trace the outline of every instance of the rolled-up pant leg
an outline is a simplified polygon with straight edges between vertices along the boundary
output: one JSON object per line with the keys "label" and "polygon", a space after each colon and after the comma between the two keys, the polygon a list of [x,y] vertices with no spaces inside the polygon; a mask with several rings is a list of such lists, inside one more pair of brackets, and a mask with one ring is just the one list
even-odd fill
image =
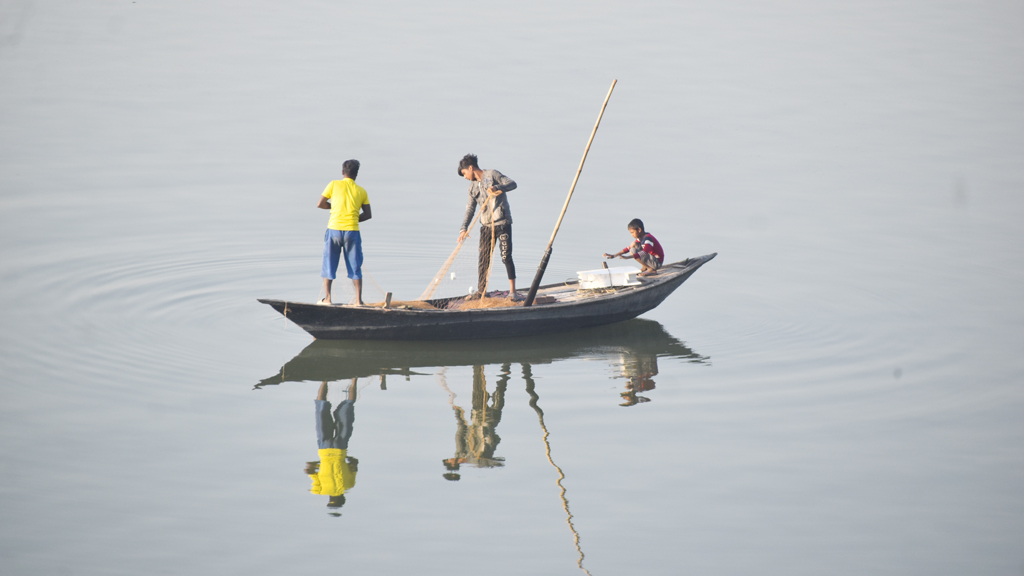
{"label": "rolled-up pant leg", "polygon": [[354,421],[354,402],[351,400],[345,400],[340,403],[334,412],[335,432],[335,447],[341,449],[347,450],[348,444],[353,431]]}
{"label": "rolled-up pant leg", "polygon": [[317,444],[319,449],[337,448],[334,443],[336,434],[335,425],[335,421],[332,416],[331,403],[325,400],[315,400],[315,422],[317,437]]}
{"label": "rolled-up pant leg", "polygon": [[663,264],[659,261],[651,254],[642,250],[638,250],[634,256],[641,263],[654,270],[658,270]]}

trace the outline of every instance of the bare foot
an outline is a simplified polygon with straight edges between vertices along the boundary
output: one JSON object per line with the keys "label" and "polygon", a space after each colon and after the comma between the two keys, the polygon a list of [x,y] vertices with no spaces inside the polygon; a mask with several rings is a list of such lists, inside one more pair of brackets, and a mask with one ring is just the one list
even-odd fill
{"label": "bare foot", "polygon": [[643,271],[638,274],[638,276],[651,276],[656,275],[656,271],[650,270],[646,271]]}

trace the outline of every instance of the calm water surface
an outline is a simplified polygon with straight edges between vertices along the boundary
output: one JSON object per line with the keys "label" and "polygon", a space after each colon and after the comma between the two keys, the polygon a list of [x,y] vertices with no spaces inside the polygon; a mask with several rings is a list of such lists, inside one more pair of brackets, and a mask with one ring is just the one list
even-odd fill
{"label": "calm water surface", "polygon": [[[0,3],[0,393],[0,555],[4,574],[356,573],[361,574],[1024,574],[1024,300],[1024,75],[1024,7],[1014,2],[695,4],[661,3],[375,4],[140,2],[13,2]],[[599,255],[627,244],[626,221],[642,217],[673,260],[720,252],[660,307],[629,323],[551,338],[437,344],[316,342],[255,298],[316,299],[324,213],[313,206],[345,158],[359,158],[375,217],[363,226],[368,299],[417,297],[453,246],[466,197],[455,163],[468,151],[514,179],[515,257],[522,285],[532,277],[611,79],[620,80],[555,246],[546,278],[553,281],[599,266]],[[358,461],[342,507],[311,491],[305,463],[318,460],[313,404],[323,381],[334,407],[354,391],[354,424],[347,454]]]}

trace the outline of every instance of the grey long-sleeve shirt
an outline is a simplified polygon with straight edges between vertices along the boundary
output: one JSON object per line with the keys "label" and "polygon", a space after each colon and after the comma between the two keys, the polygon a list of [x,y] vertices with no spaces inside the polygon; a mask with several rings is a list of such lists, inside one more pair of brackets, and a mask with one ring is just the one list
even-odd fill
{"label": "grey long-sleeve shirt", "polygon": [[482,211],[480,220],[481,226],[492,226],[492,216],[490,206],[490,197],[486,190],[492,187],[502,192],[494,197],[493,219],[495,227],[512,223],[512,217],[506,193],[517,188],[516,182],[496,170],[484,170],[480,180],[471,182],[468,189],[469,198],[461,230],[466,231],[472,222],[478,203]]}

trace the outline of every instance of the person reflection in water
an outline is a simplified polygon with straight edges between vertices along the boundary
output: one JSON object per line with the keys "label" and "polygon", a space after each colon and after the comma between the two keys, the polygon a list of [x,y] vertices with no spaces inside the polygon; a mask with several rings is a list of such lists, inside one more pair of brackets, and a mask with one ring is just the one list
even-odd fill
{"label": "person reflection in water", "polygon": [[489,468],[503,466],[504,458],[493,456],[500,439],[495,429],[500,421],[504,402],[504,395],[509,377],[510,365],[505,364],[493,395],[489,395],[482,365],[473,367],[473,377],[471,422],[467,424],[463,408],[452,405],[457,424],[455,439],[456,447],[455,456],[441,461],[447,470],[443,477],[448,480],[457,481],[462,477],[458,472],[462,463],[483,468]]}
{"label": "person reflection in water", "polygon": [[639,392],[646,392],[655,388],[655,383],[652,378],[658,374],[657,355],[651,355],[629,354],[623,358],[623,374],[627,381],[624,392],[619,393],[623,400],[620,406],[630,406],[651,401],[647,397],[638,395]]}
{"label": "person reflection in water", "polygon": [[347,398],[332,412],[331,403],[327,401],[328,383],[322,382],[315,403],[315,416],[319,461],[307,462],[304,472],[312,479],[311,493],[329,496],[327,506],[331,515],[340,516],[339,510],[345,503],[344,493],[353,487],[358,466],[358,460],[347,455],[348,444],[353,430],[354,418],[354,405],[357,393],[356,379],[353,379],[347,391]]}

